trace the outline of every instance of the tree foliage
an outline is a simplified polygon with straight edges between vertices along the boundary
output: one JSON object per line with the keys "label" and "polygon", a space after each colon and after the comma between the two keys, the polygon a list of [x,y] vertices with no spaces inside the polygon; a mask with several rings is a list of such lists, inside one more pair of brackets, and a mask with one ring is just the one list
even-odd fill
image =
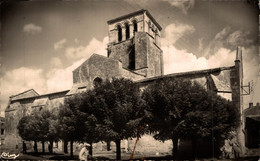
{"label": "tree foliage", "polygon": [[35,132],[33,128],[34,121],[32,116],[26,116],[22,118],[21,118],[19,122],[17,127],[18,131],[18,133],[22,139],[28,141],[32,141],[36,140],[36,137]]}
{"label": "tree foliage", "polygon": [[120,146],[120,140],[130,138],[136,136],[138,130],[142,124],[142,120],[145,116],[144,117],[145,113],[142,107],[143,102],[140,96],[140,89],[131,80],[120,78],[121,79],[113,78],[112,81],[106,80],[102,84],[98,85],[92,90],[88,91],[85,96],[84,103],[85,110],[90,114],[87,118],[89,123],[95,124],[95,130],[99,135],[100,140],[108,141],[107,140],[115,141],[117,149],[117,159],[121,159]]}
{"label": "tree foliage", "polygon": [[142,96],[146,103],[146,109],[151,112],[152,116],[149,125],[151,131],[156,133],[154,137],[159,140],[172,140],[174,145],[173,154],[177,155],[177,147],[178,139],[183,138],[195,140],[200,137],[203,138],[212,137],[213,135],[219,139],[224,138],[228,133],[236,128],[239,118],[239,113],[232,103],[221,97],[212,91],[208,91],[196,82],[191,82],[190,80],[178,79],[163,79],[149,85],[144,91]]}
{"label": "tree foliage", "polygon": [[112,81],[107,80],[96,84],[95,85],[94,89],[74,95],[65,99],[64,106],[60,106],[59,121],[61,134],[61,138],[65,140],[71,140],[81,142],[87,142],[91,144],[100,141],[115,141],[117,148],[117,159],[120,159],[120,140],[129,138],[130,137],[135,137],[144,117],[144,112],[141,107],[142,103],[139,89],[131,80],[114,78]]}
{"label": "tree foliage", "polygon": [[44,151],[44,141],[48,141],[52,142],[58,140],[58,133],[56,125],[57,115],[56,117],[53,113],[46,109],[41,109],[43,110],[33,110],[31,114],[27,116],[22,117],[19,122],[17,127],[19,135],[25,140],[30,141],[41,141],[43,144],[43,153]]}

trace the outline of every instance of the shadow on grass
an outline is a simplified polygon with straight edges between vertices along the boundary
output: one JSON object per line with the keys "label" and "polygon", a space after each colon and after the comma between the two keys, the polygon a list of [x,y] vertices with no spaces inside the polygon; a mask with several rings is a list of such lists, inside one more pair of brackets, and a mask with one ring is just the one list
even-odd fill
{"label": "shadow on grass", "polygon": [[65,154],[51,153],[51,154],[48,152],[42,153],[44,152],[36,152],[38,153],[34,152],[28,152],[24,154],[29,155],[36,156],[49,155],[56,155],[54,156],[58,155],[56,156],[63,155]]}
{"label": "shadow on grass", "polygon": [[[62,155],[58,156],[54,156],[48,159],[51,160],[79,160],[78,156],[76,155],[72,156],[74,157],[69,156]],[[111,160],[109,158],[105,157],[95,157],[91,159],[88,160],[94,160],[92,161],[97,160]]]}

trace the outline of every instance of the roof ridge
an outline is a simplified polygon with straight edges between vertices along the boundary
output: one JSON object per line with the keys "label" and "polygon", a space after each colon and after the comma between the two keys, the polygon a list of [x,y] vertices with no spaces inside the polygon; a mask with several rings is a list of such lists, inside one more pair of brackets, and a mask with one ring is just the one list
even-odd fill
{"label": "roof ridge", "polygon": [[[38,98],[50,95],[61,93],[65,92],[69,92],[69,90],[64,90],[60,91],[49,93],[44,94],[40,95],[27,97],[25,98],[21,98],[13,100],[14,101],[26,99],[34,98]],[[11,101],[12,101],[12,100],[11,99]]]}
{"label": "roof ridge", "polygon": [[235,66],[227,66],[229,67],[224,67],[212,68],[199,70],[191,71],[181,72],[175,73],[171,73],[166,75],[162,75],[153,77],[147,78],[140,80],[139,80],[135,82],[140,83],[148,81],[155,80],[153,79],[165,78],[173,76],[179,76],[191,74],[207,73],[209,73],[218,72],[219,70],[219,72],[224,70],[229,70]]}
{"label": "roof ridge", "polygon": [[40,95],[32,88],[30,89],[15,95],[10,96],[10,98],[12,98],[23,94],[32,90],[38,95]]}

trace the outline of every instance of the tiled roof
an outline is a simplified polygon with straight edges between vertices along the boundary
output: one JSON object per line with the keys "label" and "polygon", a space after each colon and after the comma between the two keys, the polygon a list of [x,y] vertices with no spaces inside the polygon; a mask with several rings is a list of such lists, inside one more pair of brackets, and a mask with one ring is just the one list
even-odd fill
{"label": "tiled roof", "polygon": [[16,100],[26,98],[35,96],[39,96],[39,95],[34,89],[30,89],[28,90],[27,90],[23,92],[16,95],[10,96],[11,101],[12,100]]}
{"label": "tiled roof", "polygon": [[48,97],[44,98],[35,99],[32,105],[32,107],[38,106],[42,106],[47,105],[49,99],[48,98]]}
{"label": "tiled roof", "polygon": [[85,83],[82,83],[78,84],[74,84],[69,92],[66,94],[67,96],[72,95],[78,93],[87,91],[88,87],[87,89],[88,85]]}
{"label": "tiled roof", "polygon": [[168,78],[177,77],[201,77],[201,75],[209,75],[214,73],[218,73],[225,70],[230,70],[235,66],[231,66],[229,67],[212,68],[210,69],[201,70],[186,72],[176,73],[164,75],[148,78],[136,81],[138,83],[145,83],[157,80],[158,79]]}
{"label": "tiled roof", "polygon": [[230,73],[229,75],[228,71],[221,71],[220,74],[216,75],[210,74],[211,77],[215,85],[217,91],[219,92],[223,92],[230,93],[232,92],[230,82]]}

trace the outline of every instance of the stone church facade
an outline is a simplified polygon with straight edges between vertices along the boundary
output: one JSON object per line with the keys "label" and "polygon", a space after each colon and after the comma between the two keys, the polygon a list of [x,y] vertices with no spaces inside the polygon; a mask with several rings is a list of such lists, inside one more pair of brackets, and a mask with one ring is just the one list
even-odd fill
{"label": "stone church facade", "polygon": [[[164,75],[163,54],[160,43],[162,27],[158,23],[147,10],[143,9],[114,19],[107,22],[109,30],[109,42],[107,50],[107,57],[96,54],[94,54],[73,71],[73,85],[70,90],[63,91],[41,95],[32,89],[16,95],[10,96],[8,105],[5,111],[6,128],[4,144],[11,148],[21,148],[22,141],[18,134],[17,127],[19,120],[24,116],[30,114],[32,110],[39,110],[43,108],[53,109],[58,108],[60,104],[63,104],[64,98],[79,92],[85,91],[92,88],[94,83],[101,80],[110,79],[113,77],[122,77],[131,79],[142,87],[156,80],[164,78],[176,78],[180,77],[195,80],[202,84],[206,89],[214,91],[221,94],[225,93],[229,95],[236,106],[242,113],[243,107],[242,91],[241,89],[243,81],[242,51],[238,48],[234,66],[224,67],[195,71]],[[238,141],[244,146],[244,137],[242,132],[243,126],[243,120],[241,120],[241,127],[237,129]]]}

